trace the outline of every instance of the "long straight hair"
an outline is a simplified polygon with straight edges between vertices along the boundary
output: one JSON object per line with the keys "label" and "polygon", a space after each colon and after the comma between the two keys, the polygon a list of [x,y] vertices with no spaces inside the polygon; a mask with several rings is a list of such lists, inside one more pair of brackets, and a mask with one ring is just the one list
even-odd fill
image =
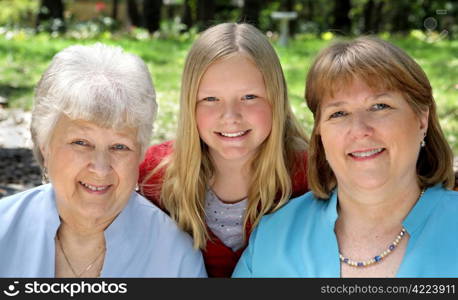
{"label": "long straight hair", "polygon": [[[248,24],[224,23],[207,29],[195,42],[188,54],[183,72],[180,101],[180,110],[176,138],[171,155],[166,159],[145,178],[144,183],[159,170],[165,167],[165,173],[160,193],[160,200],[164,207],[183,229],[193,235],[195,247],[205,248],[209,235],[205,221],[205,194],[208,183],[214,174],[214,170],[207,145],[200,138],[197,128],[195,111],[196,111],[197,94],[201,78],[211,64],[222,59],[241,53],[252,60],[262,74],[266,85],[267,98],[272,108],[272,126],[270,134],[260,147],[252,162],[251,168],[253,174],[248,194],[248,204],[244,221],[245,229],[247,224],[256,225],[264,214],[276,210],[288,200],[292,190],[291,177],[298,154],[307,150],[307,139],[303,130],[295,118],[288,100],[286,84],[278,56],[269,41],[259,30]],[[148,189],[143,188],[145,195]]]}

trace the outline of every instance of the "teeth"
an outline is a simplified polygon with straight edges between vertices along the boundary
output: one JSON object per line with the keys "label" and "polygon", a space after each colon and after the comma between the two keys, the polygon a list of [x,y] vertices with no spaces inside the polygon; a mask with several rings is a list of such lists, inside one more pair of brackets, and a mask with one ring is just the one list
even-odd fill
{"label": "teeth", "polygon": [[80,185],[81,184],[87,188],[93,191],[98,191],[105,190],[110,186],[100,187],[96,187],[80,181]]}
{"label": "teeth", "polygon": [[226,137],[236,137],[241,136],[247,132],[248,131],[239,131],[241,132],[234,133],[230,133],[220,132],[220,134]]}
{"label": "teeth", "polygon": [[370,151],[364,152],[356,152],[350,154],[357,157],[367,157],[373,155],[382,151],[384,149],[382,148],[378,148],[380,149],[375,149]]}

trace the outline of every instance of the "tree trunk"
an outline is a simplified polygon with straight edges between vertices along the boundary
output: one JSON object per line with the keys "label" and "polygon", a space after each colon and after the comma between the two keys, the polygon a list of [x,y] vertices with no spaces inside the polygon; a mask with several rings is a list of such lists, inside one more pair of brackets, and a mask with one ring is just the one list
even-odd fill
{"label": "tree trunk", "polygon": [[259,26],[259,16],[262,5],[262,1],[258,0],[245,0],[240,20],[241,19],[244,23],[245,22],[249,23],[257,27]]}
{"label": "tree trunk", "polygon": [[160,30],[161,12],[163,1],[161,0],[144,0],[144,14],[145,26],[147,30],[151,33],[155,33],[153,32]]}
{"label": "tree trunk", "polygon": [[376,33],[379,33],[383,27],[384,23],[383,10],[385,3],[383,0],[376,3],[375,8],[375,13],[373,25],[375,34]]}
{"label": "tree trunk", "polygon": [[411,9],[411,5],[406,1],[404,0],[400,0],[396,2],[396,7],[395,12],[392,17],[392,24],[393,24],[391,32],[394,33],[400,33],[407,34],[408,31],[410,26],[409,22],[408,17],[410,14]]}
{"label": "tree trunk", "polygon": [[137,4],[135,0],[127,0],[127,14],[131,25],[135,26],[136,27],[141,27],[142,25],[141,19],[139,15]]}
{"label": "tree trunk", "polygon": [[215,9],[215,5],[214,1],[210,0],[197,0],[197,5],[198,25],[200,30],[204,30],[210,26],[214,18]]}
{"label": "tree trunk", "polygon": [[374,0],[370,0],[364,5],[363,14],[364,23],[363,28],[363,34],[375,33],[374,32],[374,26],[373,28],[374,22],[374,18],[373,20],[374,12]]}
{"label": "tree trunk", "polygon": [[111,16],[113,20],[117,20],[118,14],[118,10],[119,0],[113,0],[112,15],[113,16]]}
{"label": "tree trunk", "polygon": [[62,24],[62,25],[58,27],[58,31],[64,31],[65,29],[63,11],[64,13],[64,5],[62,1],[63,0],[41,0],[40,10],[38,14],[36,24],[36,29],[40,25],[45,21],[54,20],[52,19],[57,19],[61,20]]}
{"label": "tree trunk", "polygon": [[183,13],[182,22],[187,26],[187,30],[189,30],[194,24],[193,19],[193,13],[191,5],[191,0],[185,0],[183,6]]}
{"label": "tree trunk", "polygon": [[350,0],[335,0],[334,13],[334,21],[333,25],[335,32],[335,33],[340,34],[346,35],[350,34],[351,26],[351,21],[349,17],[349,13],[351,8],[351,4]]}

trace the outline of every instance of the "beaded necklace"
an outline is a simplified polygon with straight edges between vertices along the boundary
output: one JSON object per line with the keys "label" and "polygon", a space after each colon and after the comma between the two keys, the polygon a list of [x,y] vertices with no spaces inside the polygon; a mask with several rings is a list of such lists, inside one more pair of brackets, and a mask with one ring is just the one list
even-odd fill
{"label": "beaded necklace", "polygon": [[[397,247],[399,243],[405,235],[406,234],[406,230],[403,226],[400,232],[396,237],[394,241],[381,253],[365,261],[356,261],[351,259],[344,256],[339,252],[339,257],[340,261],[353,267],[364,267],[380,262],[383,258],[387,256],[394,251]],[[423,189],[420,194],[417,200],[417,203],[423,194],[425,190]]]}

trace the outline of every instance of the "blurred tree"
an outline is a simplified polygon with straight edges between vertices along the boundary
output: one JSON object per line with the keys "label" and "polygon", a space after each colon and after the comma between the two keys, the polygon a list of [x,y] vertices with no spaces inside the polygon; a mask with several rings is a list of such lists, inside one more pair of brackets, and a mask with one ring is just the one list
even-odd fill
{"label": "blurred tree", "polygon": [[39,11],[36,22],[36,28],[40,30],[40,25],[43,29],[51,31],[58,31],[62,32],[65,31],[64,14],[63,16],[64,9],[64,5],[62,0],[41,0],[40,8]]}
{"label": "blurred tree", "polygon": [[240,19],[244,22],[245,22],[249,23],[258,27],[259,25],[259,19],[260,13],[263,3],[263,1],[259,0],[245,0]]}
{"label": "blurred tree", "polygon": [[391,22],[392,26],[390,32],[396,32],[400,33],[407,34],[409,30],[414,26],[409,22],[409,18],[412,14],[412,3],[410,3],[410,0],[399,0],[391,4],[395,6],[393,8],[391,18]]}
{"label": "blurred tree", "polygon": [[141,19],[139,14],[137,5],[136,0],[127,0],[127,7],[126,5],[128,17],[131,25],[135,26],[136,27],[141,27],[142,25]]}
{"label": "blurred tree", "polygon": [[118,14],[118,12],[119,0],[113,0],[112,15],[112,19],[117,20]]}
{"label": "blurred tree", "polygon": [[159,30],[160,28],[161,14],[161,9],[163,5],[163,1],[161,0],[144,0],[143,4],[143,8],[144,16],[143,15],[145,28],[151,33],[152,33]]}
{"label": "blurred tree", "polygon": [[195,16],[193,8],[196,5],[195,0],[184,0],[183,7],[183,13],[182,20],[183,24],[185,24],[188,30],[194,25],[194,22]]}
{"label": "blurred tree", "polygon": [[333,31],[337,34],[341,34],[346,35],[350,34],[352,22],[349,16],[350,11],[352,6],[350,0],[334,0],[334,9],[333,14],[334,18],[333,27]]}
{"label": "blurred tree", "polygon": [[380,27],[382,24],[382,15],[384,4],[384,0],[368,0],[364,6],[363,11],[363,33],[371,33],[375,34],[380,32]]}
{"label": "blurred tree", "polygon": [[197,21],[199,29],[199,30],[203,30],[207,28],[214,20],[215,9],[215,5],[214,1],[210,0],[197,0]]}

